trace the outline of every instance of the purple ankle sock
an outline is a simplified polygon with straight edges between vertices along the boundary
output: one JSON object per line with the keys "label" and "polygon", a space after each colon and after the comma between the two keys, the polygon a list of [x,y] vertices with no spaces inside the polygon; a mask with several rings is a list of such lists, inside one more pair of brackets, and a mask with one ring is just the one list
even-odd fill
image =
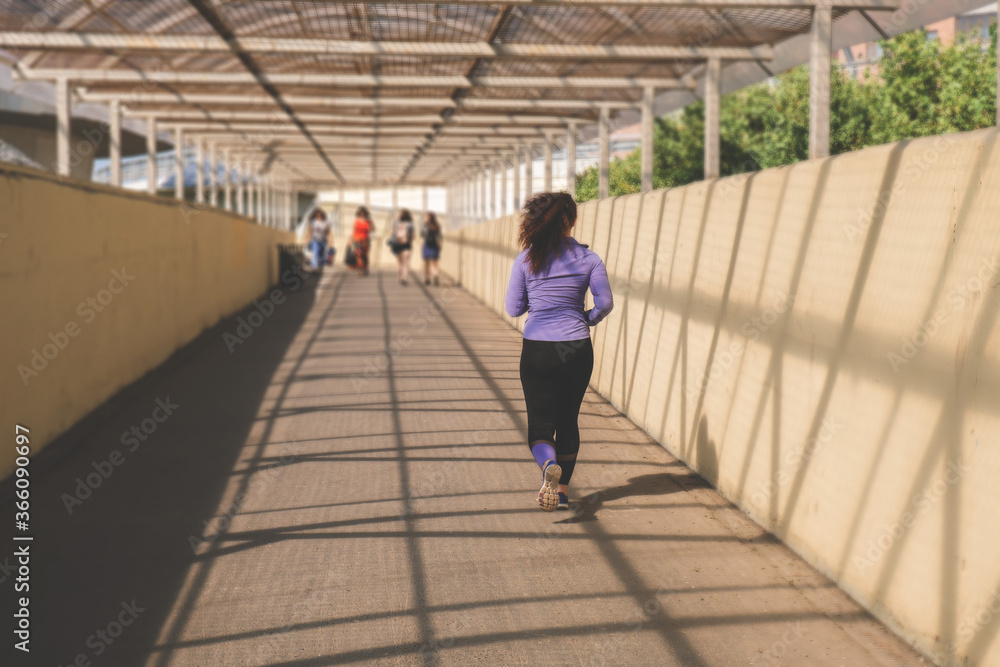
{"label": "purple ankle sock", "polygon": [[556,455],[554,447],[552,444],[545,442],[539,442],[531,446],[531,450],[532,454],[540,468],[543,468],[547,460],[556,461]]}

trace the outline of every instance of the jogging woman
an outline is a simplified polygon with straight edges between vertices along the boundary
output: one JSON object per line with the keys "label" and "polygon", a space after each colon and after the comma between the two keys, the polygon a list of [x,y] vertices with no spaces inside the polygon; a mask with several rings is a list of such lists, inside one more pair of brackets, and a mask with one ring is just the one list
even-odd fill
{"label": "jogging woman", "polygon": [[375,229],[368,210],[364,205],[357,208],[352,238],[356,260],[355,268],[360,271],[363,275],[368,275],[370,241]]}
{"label": "jogging woman", "polygon": [[[541,193],[525,203],[519,235],[519,244],[523,249],[515,260],[506,297],[506,311],[513,318],[528,312],[520,363],[520,376],[528,415],[528,442],[532,455],[542,471],[543,483],[538,495],[538,503],[543,510],[569,509],[568,488],[575,466],[580,443],[578,421],[579,411],[592,373],[594,360],[589,328],[603,320],[613,308],[613,299],[605,266],[596,254],[570,236],[576,221],[576,204],[570,195],[563,193]],[[594,309],[584,311],[584,298],[589,287],[594,299]]]}

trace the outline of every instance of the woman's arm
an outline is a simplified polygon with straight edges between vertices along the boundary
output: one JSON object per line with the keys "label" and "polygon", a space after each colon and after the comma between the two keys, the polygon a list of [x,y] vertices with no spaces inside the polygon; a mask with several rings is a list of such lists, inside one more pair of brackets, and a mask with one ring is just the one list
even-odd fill
{"label": "woman's arm", "polygon": [[528,298],[523,264],[519,256],[513,266],[506,296],[506,300],[505,304],[507,313],[512,317],[517,317],[524,314],[528,308]]}
{"label": "woman's arm", "polygon": [[609,282],[605,265],[600,259],[596,257],[596,261],[591,271],[590,280],[590,289],[594,299],[594,307],[585,313],[588,325],[594,326],[604,319],[612,310],[614,306],[613,296]]}

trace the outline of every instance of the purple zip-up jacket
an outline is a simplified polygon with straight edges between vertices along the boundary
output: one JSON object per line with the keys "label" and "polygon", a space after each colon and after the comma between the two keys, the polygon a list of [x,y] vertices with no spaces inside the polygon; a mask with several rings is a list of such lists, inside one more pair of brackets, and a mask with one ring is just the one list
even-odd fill
{"label": "purple zip-up jacket", "polygon": [[[609,314],[613,307],[613,298],[604,262],[593,252],[569,236],[565,248],[547,260],[539,274],[532,274],[527,258],[527,250],[522,251],[515,260],[506,297],[506,312],[514,318],[528,312],[528,318],[523,334],[524,339],[542,341],[571,341],[589,338],[589,327],[597,324]],[[584,300],[588,287],[593,295],[594,309],[584,311]]]}

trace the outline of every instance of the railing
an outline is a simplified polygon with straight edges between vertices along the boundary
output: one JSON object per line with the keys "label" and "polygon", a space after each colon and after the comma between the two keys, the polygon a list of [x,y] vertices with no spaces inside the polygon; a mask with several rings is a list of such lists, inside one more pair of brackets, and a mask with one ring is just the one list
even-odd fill
{"label": "railing", "polygon": [[[148,162],[145,154],[122,158],[122,186],[128,189],[144,189],[148,182]],[[162,189],[173,179],[176,166],[176,154],[174,150],[157,154],[157,190]],[[185,168],[185,183],[193,187],[197,177],[195,167],[197,163],[197,154],[192,150],[186,150],[184,154]],[[94,182],[109,184],[111,180],[111,169],[109,160],[95,161],[92,176]],[[225,170],[220,166],[217,173],[217,182],[221,184],[225,176]],[[236,183],[239,175],[234,171],[230,176],[231,182]],[[206,160],[205,167],[206,174],[210,172],[210,166]]]}

